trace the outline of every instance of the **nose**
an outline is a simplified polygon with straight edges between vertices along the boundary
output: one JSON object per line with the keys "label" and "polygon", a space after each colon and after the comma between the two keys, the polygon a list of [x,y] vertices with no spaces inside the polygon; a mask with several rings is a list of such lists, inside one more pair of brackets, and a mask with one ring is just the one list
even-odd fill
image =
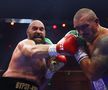
{"label": "nose", "polygon": [[37,30],[34,31],[37,33],[41,33],[41,31],[38,27]]}
{"label": "nose", "polygon": [[79,34],[82,35],[83,35],[84,31],[80,29],[79,31],[78,29]]}

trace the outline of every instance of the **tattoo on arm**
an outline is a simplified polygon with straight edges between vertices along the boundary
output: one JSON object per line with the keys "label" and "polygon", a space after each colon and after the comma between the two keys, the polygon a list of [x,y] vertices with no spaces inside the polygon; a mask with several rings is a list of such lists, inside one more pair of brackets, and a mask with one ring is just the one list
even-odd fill
{"label": "tattoo on arm", "polygon": [[92,61],[94,65],[93,64],[95,71],[96,69],[97,74],[99,71],[99,74],[101,70],[101,73],[105,72],[108,68],[108,36],[107,36],[103,38],[97,43],[99,44],[97,44],[92,56]]}

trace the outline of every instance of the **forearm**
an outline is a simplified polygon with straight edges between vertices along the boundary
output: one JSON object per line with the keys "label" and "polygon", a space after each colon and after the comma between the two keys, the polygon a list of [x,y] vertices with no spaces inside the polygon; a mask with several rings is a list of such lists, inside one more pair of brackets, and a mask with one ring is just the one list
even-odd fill
{"label": "forearm", "polygon": [[[99,79],[104,71],[105,70],[101,70],[98,65],[99,65],[97,61],[95,63],[95,60],[92,60],[92,59],[88,57],[89,58],[86,58],[82,59],[80,63],[79,63],[83,71],[88,78],[88,79],[92,80],[96,80]],[[101,72],[100,73],[100,71],[101,71]]]}
{"label": "forearm", "polygon": [[90,80],[92,79],[93,75],[93,71],[91,63],[91,60],[89,58],[86,58],[82,59],[80,63],[79,63],[83,71]]}
{"label": "forearm", "polygon": [[95,70],[96,70],[93,60],[91,60],[91,59],[88,55],[83,49],[79,49],[74,56],[75,56],[76,60],[80,65],[82,69],[86,75],[89,79],[93,79],[96,73]]}
{"label": "forearm", "polygon": [[32,57],[38,57],[41,58],[39,57],[44,58],[49,56],[49,52],[48,52],[50,45],[36,45],[36,47],[32,48],[31,53],[32,51]]}

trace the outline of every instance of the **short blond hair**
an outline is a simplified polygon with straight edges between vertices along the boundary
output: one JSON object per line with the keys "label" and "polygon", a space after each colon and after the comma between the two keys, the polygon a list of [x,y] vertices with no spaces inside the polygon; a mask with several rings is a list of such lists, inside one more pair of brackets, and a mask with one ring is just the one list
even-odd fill
{"label": "short blond hair", "polygon": [[81,18],[83,15],[87,15],[89,19],[90,20],[94,20],[98,19],[98,18],[93,10],[86,8],[81,8],[83,9],[79,9],[74,16],[73,20],[76,20],[77,18],[77,20]]}

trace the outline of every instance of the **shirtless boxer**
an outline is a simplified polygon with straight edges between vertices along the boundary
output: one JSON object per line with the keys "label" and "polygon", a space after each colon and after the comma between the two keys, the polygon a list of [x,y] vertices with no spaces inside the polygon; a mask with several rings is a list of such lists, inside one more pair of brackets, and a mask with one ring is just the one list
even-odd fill
{"label": "shirtless boxer", "polygon": [[[93,89],[96,90],[108,90],[108,72],[106,75],[106,73],[108,70],[108,28],[106,28],[100,25],[98,17],[96,15],[93,10],[86,8],[82,8],[76,13],[73,19],[74,28],[77,30],[80,36],[76,35],[75,35],[72,33],[70,33],[66,35],[54,46],[49,46],[49,55],[57,55],[59,53],[65,54],[69,53],[75,57],[77,61],[80,65],[84,72],[91,81],[93,84]],[[81,37],[85,43],[87,47],[87,50],[85,50],[85,48],[81,42],[79,44],[80,39],[79,37]],[[77,39],[79,38],[79,40]],[[54,53],[51,53],[52,52]]]}
{"label": "shirtless boxer", "polygon": [[108,28],[106,28],[100,25],[99,20],[94,11],[90,9],[86,8],[81,8],[83,9],[78,10],[75,15],[73,19],[74,28],[75,28],[86,42],[88,49],[88,54],[87,52],[83,52],[83,50],[79,49],[77,53],[75,55],[76,59],[79,63],[85,73],[89,79],[93,81],[94,89],[95,90],[108,90],[108,74],[106,74],[104,73],[108,71]]}
{"label": "shirtless boxer", "polygon": [[45,77],[45,76],[49,78],[51,76],[46,76],[46,72],[50,70],[47,68],[46,62],[49,57],[49,55],[44,54],[44,53],[40,55],[41,54],[36,52],[36,51],[38,48],[34,46],[39,45],[40,47],[40,50],[44,50],[41,46],[43,44],[52,44],[50,40],[47,38],[45,38],[45,29],[44,25],[41,21],[37,20],[33,20],[28,27],[27,32],[27,34],[28,38],[23,40],[19,42],[14,51],[11,59],[7,70],[6,71],[3,75],[3,78],[1,78],[2,84],[4,81],[5,87],[1,87],[3,88],[3,90],[7,89],[6,90],[10,89],[11,90],[17,90],[15,89],[22,90],[38,90],[40,85],[41,85]]}

